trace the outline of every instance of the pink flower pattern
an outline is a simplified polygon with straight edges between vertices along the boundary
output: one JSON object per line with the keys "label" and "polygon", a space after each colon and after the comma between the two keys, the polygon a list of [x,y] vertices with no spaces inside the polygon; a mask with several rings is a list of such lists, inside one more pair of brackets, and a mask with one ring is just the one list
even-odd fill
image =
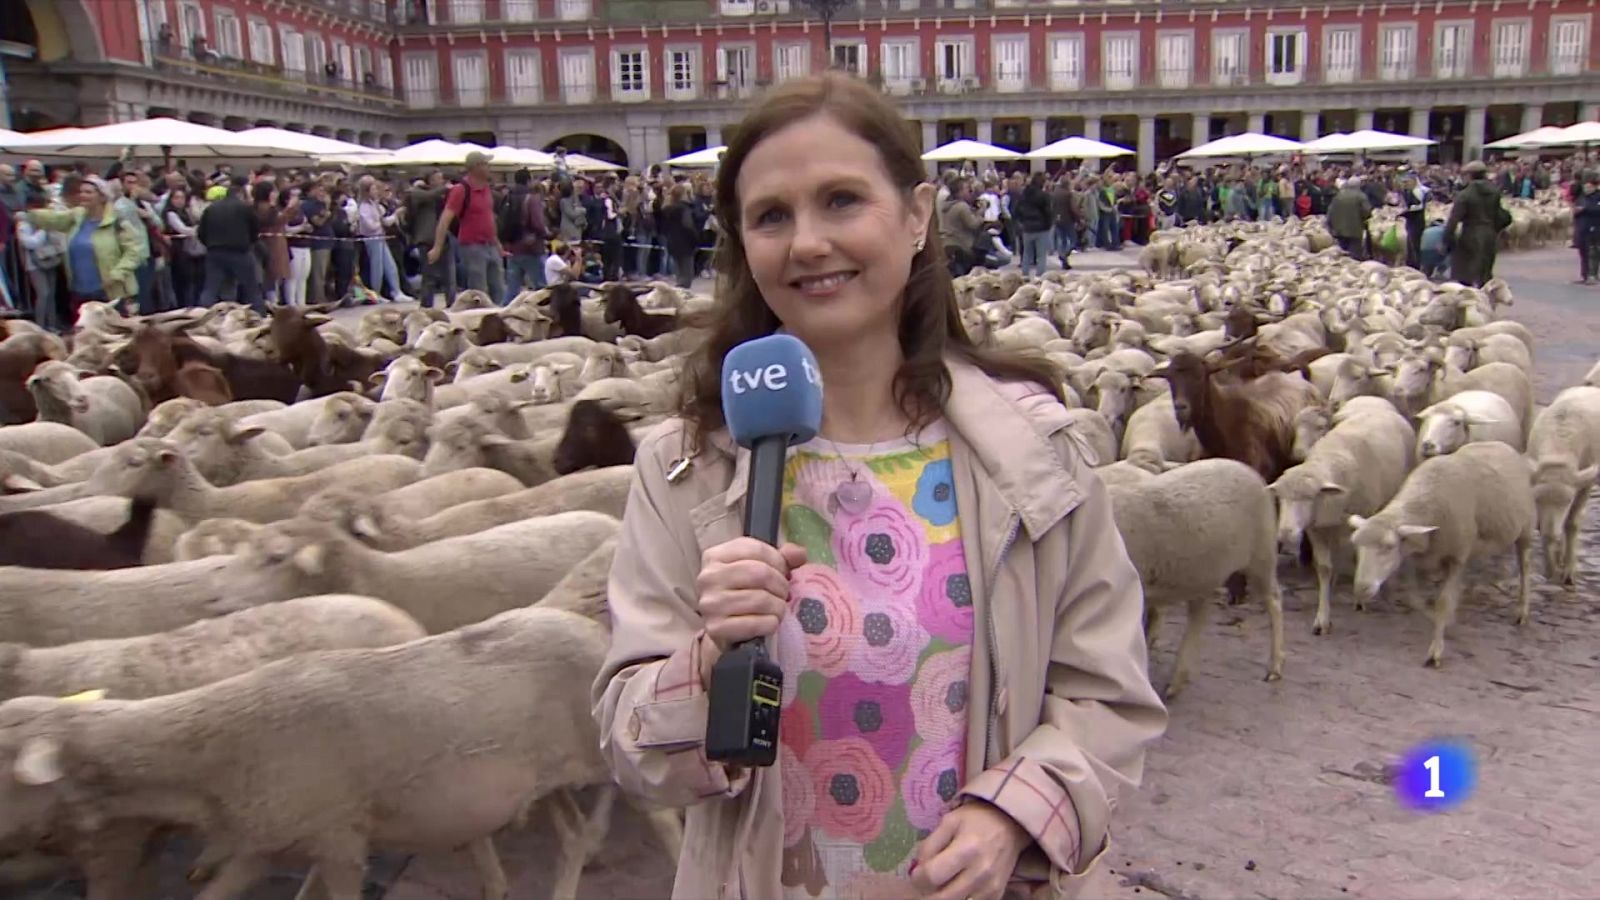
{"label": "pink flower pattern", "polygon": [[816,564],[807,564],[791,572],[790,616],[797,618],[805,638],[810,669],[830,678],[846,671],[851,649],[859,632],[860,610],[854,595],[834,570]]}
{"label": "pink flower pattern", "polygon": [[970,646],[939,652],[925,659],[913,684],[911,699],[917,732],[924,740],[935,741],[965,734],[971,651]]}
{"label": "pink flower pattern", "polygon": [[897,500],[879,495],[873,504],[858,516],[840,517],[835,524],[833,549],[843,577],[862,596],[914,597],[919,589],[928,560],[928,544],[926,531]]}
{"label": "pink flower pattern", "polygon": [[963,754],[962,735],[957,735],[946,739],[924,741],[912,755],[902,780],[901,789],[908,820],[918,830],[933,830],[960,786],[959,764]]}
{"label": "pink flower pattern", "polygon": [[953,642],[971,640],[974,623],[971,590],[965,563],[963,540],[958,537],[932,547],[928,566],[918,598],[917,618],[930,635]]}
{"label": "pink flower pattern", "polygon": [[880,602],[864,604],[860,639],[854,643],[850,668],[865,681],[899,685],[908,682],[915,671],[918,660],[929,639],[929,633],[918,620],[918,609],[904,604]]}
{"label": "pink flower pattern", "polygon": [[829,680],[819,701],[818,712],[823,737],[826,741],[855,736],[866,740],[891,769],[897,769],[904,760],[913,732],[909,687],[905,685],[887,686],[865,682],[850,672]]}

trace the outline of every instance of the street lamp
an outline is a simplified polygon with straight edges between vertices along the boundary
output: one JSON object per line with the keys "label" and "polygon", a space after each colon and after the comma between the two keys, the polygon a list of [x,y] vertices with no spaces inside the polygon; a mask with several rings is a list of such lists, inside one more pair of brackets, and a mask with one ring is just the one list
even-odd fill
{"label": "street lamp", "polygon": [[834,62],[831,39],[831,22],[835,15],[853,4],[854,0],[798,0],[799,4],[821,19],[823,24],[825,48],[827,56],[827,66],[831,67]]}

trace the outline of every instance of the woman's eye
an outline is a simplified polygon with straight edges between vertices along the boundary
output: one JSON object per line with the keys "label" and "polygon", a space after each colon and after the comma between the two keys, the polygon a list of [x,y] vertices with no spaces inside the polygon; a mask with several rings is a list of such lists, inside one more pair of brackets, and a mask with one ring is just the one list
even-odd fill
{"label": "woman's eye", "polygon": [[758,225],[770,225],[782,221],[783,211],[774,207],[763,212],[757,217],[756,221]]}
{"label": "woman's eye", "polygon": [[829,204],[837,209],[847,205],[852,204],[859,199],[856,194],[846,191],[842,191],[832,194],[829,198]]}

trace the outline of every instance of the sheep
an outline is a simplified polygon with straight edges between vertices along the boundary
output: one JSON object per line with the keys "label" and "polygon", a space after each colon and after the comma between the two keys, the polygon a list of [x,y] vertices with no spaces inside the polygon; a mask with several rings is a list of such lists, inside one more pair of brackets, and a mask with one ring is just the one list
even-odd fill
{"label": "sheep", "polygon": [[1380,397],[1372,396],[1358,396],[1352,398],[1338,408],[1337,412],[1330,412],[1327,406],[1308,406],[1297,413],[1294,422],[1294,442],[1291,452],[1291,459],[1297,463],[1305,460],[1311,448],[1335,425],[1346,418],[1364,412],[1383,412],[1396,411],[1392,403]]}
{"label": "sheep", "polygon": [[27,380],[27,385],[39,410],[39,420],[69,425],[80,430],[101,446],[109,446],[134,436],[144,422],[148,404],[124,380],[111,376],[88,376],[64,362],[50,361],[39,365]]}
{"label": "sheep", "polygon": [[585,510],[522,520],[392,553],[375,552],[329,523],[304,519],[282,521],[261,529],[238,549],[238,565],[227,573],[226,608],[241,609],[287,597],[326,593],[354,593],[382,598],[411,614],[433,634],[491,617],[504,610],[537,602],[572,566],[619,529],[616,518]]}
{"label": "sheep", "polygon": [[1513,364],[1499,362],[1487,363],[1465,372],[1448,365],[1438,365],[1431,359],[1420,369],[1413,363],[1401,362],[1396,377],[1397,392],[1402,391],[1415,395],[1419,371],[1432,371],[1432,384],[1425,386],[1429,403],[1436,403],[1468,390],[1483,390],[1498,394],[1510,405],[1524,434],[1530,429],[1536,412],[1532,382],[1526,373]]}
{"label": "sheep", "polygon": [[410,399],[432,407],[433,403],[434,386],[443,378],[443,371],[412,356],[401,356],[390,363],[385,370],[375,373],[370,380],[374,385],[381,385],[380,402],[398,399]]}
{"label": "sheep", "polygon": [[216,516],[230,516],[264,524],[292,516],[308,496],[331,485],[340,484],[377,492],[410,483],[420,477],[420,464],[410,458],[395,456],[365,456],[297,477],[260,479],[226,487],[216,487],[207,482],[174,444],[154,439],[135,439],[120,446],[113,462],[95,474],[103,493],[125,496],[152,496],[162,505],[195,522]]}
{"label": "sheep", "polygon": [[0,449],[19,453],[39,463],[56,465],[100,447],[95,440],[74,427],[56,422],[38,421],[21,424],[0,426]]}
{"label": "sheep", "polygon": [[649,313],[641,308],[634,288],[620,284],[612,284],[603,291],[603,319],[605,323],[620,325],[624,333],[650,339],[671,331],[677,326],[677,315],[673,313]]}
{"label": "sheep", "polygon": [[425,434],[429,413],[419,406],[379,424],[372,439],[359,442],[319,445],[283,454],[273,453],[261,446],[261,439],[269,436],[261,426],[241,427],[205,410],[194,414],[170,438],[170,442],[178,446],[203,477],[214,486],[224,487],[259,479],[296,477],[372,455],[401,455],[420,459],[425,450]]}
{"label": "sheep", "polygon": [[1214,459],[1193,462],[1147,480],[1108,487],[1115,521],[1145,590],[1147,635],[1154,636],[1162,606],[1180,599],[1187,604],[1188,620],[1165,695],[1173,699],[1186,686],[1188,660],[1203,628],[1212,591],[1242,573],[1251,596],[1266,604],[1271,628],[1268,681],[1281,679],[1284,660],[1281,595],[1276,570],[1275,511],[1264,479],[1249,467],[1233,460]]}
{"label": "sheep", "polygon": [[281,437],[295,450],[311,446],[310,431],[313,425],[329,404],[339,402],[363,411],[366,418],[370,418],[372,401],[356,393],[339,393],[298,402],[281,409],[250,415],[238,420],[238,424],[243,427],[262,426]]}
{"label": "sheep", "polygon": [[1398,494],[1378,513],[1369,518],[1353,515],[1348,520],[1357,554],[1355,592],[1359,601],[1370,600],[1404,560],[1410,557],[1421,569],[1442,571],[1441,588],[1433,610],[1434,633],[1424,665],[1441,667],[1446,626],[1454,620],[1472,555],[1515,547],[1519,570],[1517,625],[1525,625],[1529,613],[1531,564],[1535,526],[1535,504],[1527,466],[1518,451],[1496,440],[1467,445],[1453,453],[1424,459],[1404,482]]}
{"label": "sheep", "polygon": [[1383,411],[1358,413],[1342,419],[1313,447],[1304,462],[1290,468],[1268,487],[1278,504],[1278,546],[1285,552],[1298,552],[1303,538],[1309,535],[1318,583],[1318,601],[1312,634],[1322,635],[1331,630],[1330,598],[1337,576],[1338,554],[1345,549],[1346,521],[1350,515],[1373,515],[1395,496],[1413,465],[1414,430],[1406,419],[1391,407]]}
{"label": "sheep", "polygon": [[137,699],[176,693],[247,672],[275,659],[315,650],[391,646],[426,636],[426,631],[409,615],[378,599],[352,595],[330,595],[290,599],[192,623],[174,630],[132,637],[84,641],[52,647],[30,648],[0,642],[0,701],[19,696],[70,695],[89,690],[103,690],[112,698]]}
{"label": "sheep", "polygon": [[1600,387],[1580,386],[1563,390],[1535,420],[1526,451],[1535,471],[1532,480],[1539,532],[1543,541],[1546,579],[1570,587],[1575,585],[1578,536],[1586,506],[1600,469]]}
{"label": "sheep", "polygon": [[1297,376],[1273,372],[1248,382],[1232,382],[1214,377],[1213,370],[1200,358],[1182,353],[1155,370],[1154,374],[1167,379],[1178,424],[1186,431],[1193,431],[1207,455],[1236,459],[1249,465],[1266,480],[1276,480],[1292,461],[1293,421],[1300,409],[1320,403],[1320,397],[1310,383]]}
{"label": "sheep", "polygon": [[[621,519],[634,473],[632,466],[614,466],[569,474],[544,484],[501,496],[459,504],[413,522],[393,514],[379,498],[357,497],[345,492],[346,504],[321,506],[317,513],[372,548],[391,552],[405,550],[442,539],[479,532],[492,527],[534,517],[581,510],[598,512]],[[338,518],[325,518],[336,512]]]}
{"label": "sheep", "polygon": [[415,341],[411,345],[411,349],[430,364],[441,366],[458,357],[471,345],[467,339],[465,326],[446,322],[434,322],[424,327]]}
{"label": "sheep", "polygon": [[616,344],[626,354],[635,354],[640,361],[657,362],[689,352],[703,341],[705,334],[703,329],[680,327],[678,330],[647,339],[632,335],[625,335],[617,339]]}
{"label": "sheep", "polygon": [[52,646],[90,639],[127,637],[174,629],[230,610],[221,605],[227,586],[222,580],[225,570],[234,564],[233,556],[102,571],[75,571],[12,567],[0,569],[0,632],[10,641],[36,646]]}
{"label": "sheep", "polygon": [[0,514],[0,565],[54,569],[107,570],[137,566],[142,563],[154,516],[155,504],[149,499],[136,497],[129,500],[126,521],[108,534],[57,516],[48,511],[35,509]]}
{"label": "sheep", "polygon": [[608,601],[609,576],[614,560],[617,542],[614,537],[598,544],[587,557],[577,563],[537,604],[538,608],[563,610],[581,615],[601,624],[609,631],[611,626]]}
{"label": "sheep", "polygon": [[1534,373],[1531,349],[1516,336],[1508,334],[1488,334],[1475,337],[1454,332],[1449,337],[1446,343],[1445,360],[1447,364],[1468,372],[1479,365],[1494,362],[1501,362],[1515,365],[1531,378]]}
{"label": "sheep", "polygon": [[557,475],[566,475],[589,467],[603,467],[632,464],[637,446],[627,428],[617,416],[598,401],[590,400],[578,400],[573,403],[567,425],[552,454],[552,466]]}
{"label": "sheep", "polygon": [[206,408],[213,409],[234,421],[247,416],[286,408],[285,404],[272,400],[251,400],[237,401],[211,406],[191,397],[178,397],[158,404],[153,408],[135,437],[165,437],[180,424],[185,417],[198,410]]}
{"label": "sheep", "polygon": [[412,484],[374,496],[339,487],[331,487],[311,496],[300,508],[298,515],[318,520],[338,522],[344,518],[346,511],[369,501],[376,506],[380,514],[408,519],[420,519],[460,504],[517,493],[525,488],[523,484],[511,475],[489,468],[467,468],[420,480]]}
{"label": "sheep", "polygon": [[1200,458],[1203,454],[1199,441],[1192,430],[1185,430],[1178,424],[1171,396],[1164,393],[1157,399],[1134,410],[1124,431],[1121,448],[1123,458],[1153,471],[1163,462],[1186,462]]}
{"label": "sheep", "polygon": [[678,404],[678,378],[675,370],[665,370],[638,379],[626,378],[606,378],[585,386],[573,399],[578,400],[597,400],[613,406],[621,406],[648,413],[671,414]]}
{"label": "sheep", "polygon": [[479,348],[485,356],[503,366],[533,363],[552,352],[566,352],[584,355],[596,341],[586,336],[569,334],[564,336],[545,339],[534,343],[520,344],[497,344]]}
{"label": "sheep", "polygon": [[[321,651],[283,659],[229,679],[160,698],[82,702],[23,697],[0,706],[0,761],[11,776],[2,784],[16,830],[55,831],[63,821],[86,854],[105,851],[82,830],[79,810],[111,811],[137,796],[145,828],[170,823],[196,829],[215,845],[220,867],[200,897],[239,896],[264,875],[269,861],[286,850],[309,861],[333,900],[359,900],[370,845],[392,842],[407,848],[448,849],[471,844],[488,897],[504,900],[509,891],[491,840],[495,832],[522,821],[533,804],[553,795],[571,805],[570,791],[595,784],[615,795],[581,683],[597,675],[608,647],[604,628],[582,617],[558,610],[517,610],[458,632],[387,648]],[[561,828],[563,849],[554,880],[558,900],[574,899],[588,842],[582,821]]]}
{"label": "sheep", "polygon": [[1448,454],[1469,443],[1485,441],[1501,441],[1521,452],[1525,446],[1524,432],[1510,404],[1497,394],[1486,391],[1462,391],[1421,411],[1417,414],[1417,456],[1422,459]]}
{"label": "sheep", "polygon": [[560,439],[547,437],[533,441],[517,441],[495,430],[492,423],[483,416],[467,416],[433,426],[429,431],[430,446],[423,461],[423,477],[432,477],[462,468],[481,467],[498,469],[514,476],[530,487],[557,477],[552,458]]}
{"label": "sheep", "polygon": [[343,443],[353,443],[360,440],[376,411],[378,404],[366,397],[354,392],[342,392],[330,395],[309,425],[306,434],[306,446],[316,446]]}
{"label": "sheep", "polygon": [[202,559],[206,557],[230,555],[238,545],[249,540],[265,526],[238,518],[223,517],[207,519],[184,531],[175,541],[173,555],[175,561]]}

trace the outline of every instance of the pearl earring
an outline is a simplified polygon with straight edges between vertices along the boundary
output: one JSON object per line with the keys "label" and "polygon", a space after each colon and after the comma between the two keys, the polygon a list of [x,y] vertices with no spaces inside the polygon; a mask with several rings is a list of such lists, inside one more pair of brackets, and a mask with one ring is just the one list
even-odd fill
{"label": "pearl earring", "polygon": [[918,238],[914,245],[915,252],[921,252],[925,246],[925,238]]}

